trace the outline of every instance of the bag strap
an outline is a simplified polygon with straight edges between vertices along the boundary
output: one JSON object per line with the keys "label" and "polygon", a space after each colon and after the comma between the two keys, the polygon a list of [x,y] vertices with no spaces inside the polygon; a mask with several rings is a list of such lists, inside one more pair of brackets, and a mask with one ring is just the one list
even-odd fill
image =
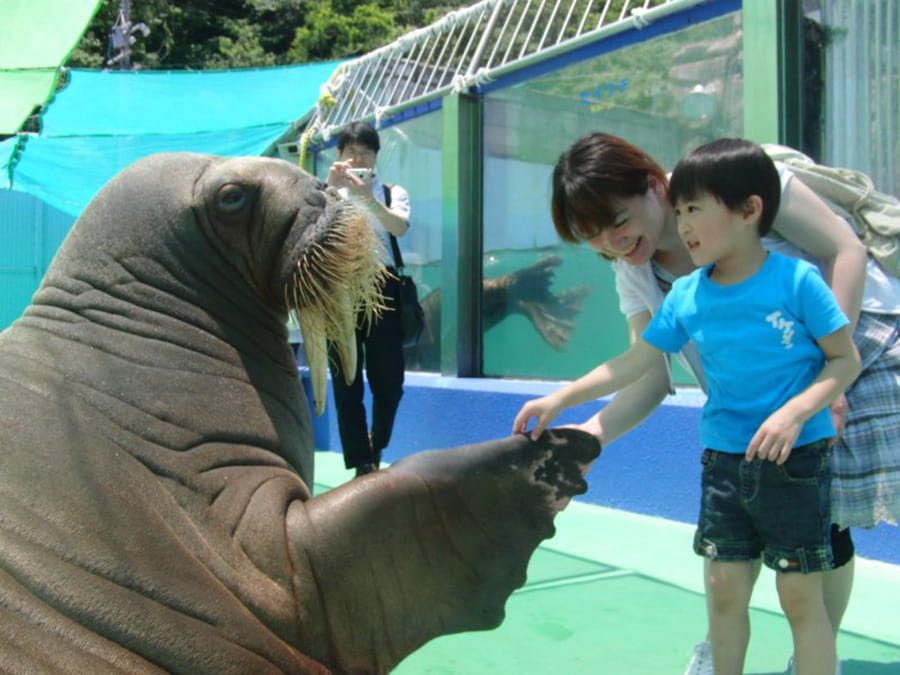
{"label": "bag strap", "polygon": [[[402,255],[396,238],[393,234],[389,233],[393,256],[395,261],[396,268],[401,271],[404,266]],[[385,208],[390,208],[391,202],[391,187],[383,183],[384,199]]]}
{"label": "bag strap", "polygon": [[399,247],[396,237],[391,233],[390,236],[391,245],[396,266],[398,271],[403,269],[404,265],[403,259]]}

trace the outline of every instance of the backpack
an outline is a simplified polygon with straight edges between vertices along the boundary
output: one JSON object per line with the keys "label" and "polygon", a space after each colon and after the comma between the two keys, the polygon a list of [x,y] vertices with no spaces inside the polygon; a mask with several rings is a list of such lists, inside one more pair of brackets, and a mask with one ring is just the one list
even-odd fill
{"label": "backpack", "polygon": [[896,277],[900,276],[900,201],[894,197],[875,190],[871,178],[861,171],[844,168],[833,168],[817,164],[810,157],[789,147],[775,144],[764,144],[763,148],[772,160],[785,165],[838,215],[844,217],[852,226],[872,257],[877,260],[886,272]]}

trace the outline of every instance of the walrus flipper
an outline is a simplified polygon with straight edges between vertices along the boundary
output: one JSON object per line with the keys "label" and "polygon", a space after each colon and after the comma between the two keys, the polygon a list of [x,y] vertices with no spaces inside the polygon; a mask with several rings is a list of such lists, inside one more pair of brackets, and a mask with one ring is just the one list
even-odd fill
{"label": "walrus flipper", "polygon": [[554,276],[554,268],[562,263],[562,257],[553,255],[544,257],[535,263],[498,279],[485,282],[484,303],[487,328],[492,324],[491,318],[499,313],[492,309],[491,291],[487,288],[489,284],[503,290],[503,310],[506,314],[519,313],[525,315],[548,344],[555,349],[562,350],[566,345],[575,326],[575,319],[581,311],[584,298],[591,292],[589,287],[568,288],[556,293],[550,290]]}
{"label": "walrus flipper", "polygon": [[[293,509],[288,518],[288,540],[295,545],[296,567],[317,580],[317,584],[297,583],[298,588],[318,590],[321,605],[331,608],[326,618],[332,636],[318,646],[304,645],[306,653],[341,672],[384,673],[425,642],[441,634],[494,628],[503,620],[506,598],[525,582],[527,563],[539,542],[554,535],[553,518],[573,496],[587,490],[582,474],[599,453],[599,444],[592,436],[569,428],[545,432],[537,443],[523,435],[445,450],[429,451],[411,455],[385,470],[346,484]],[[340,644],[338,652],[327,651]]]}

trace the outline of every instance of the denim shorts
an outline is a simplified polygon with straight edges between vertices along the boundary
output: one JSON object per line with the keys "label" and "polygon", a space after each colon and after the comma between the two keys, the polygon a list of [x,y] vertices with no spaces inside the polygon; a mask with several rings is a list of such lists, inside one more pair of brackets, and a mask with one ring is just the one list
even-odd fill
{"label": "denim shorts", "polygon": [[717,561],[747,561],[762,557],[765,565],[777,571],[807,573],[831,569],[833,565],[830,537],[830,468],[831,438],[794,448],[786,462],[781,467],[773,462],[757,459],[747,462],[742,454],[705,450],[702,457],[702,492],[700,516],[694,542],[694,551],[700,555]]}

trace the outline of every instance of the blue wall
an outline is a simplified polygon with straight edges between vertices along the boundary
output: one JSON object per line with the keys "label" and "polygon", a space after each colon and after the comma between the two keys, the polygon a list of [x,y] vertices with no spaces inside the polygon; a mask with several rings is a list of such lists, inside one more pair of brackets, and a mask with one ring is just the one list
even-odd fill
{"label": "blue wall", "polygon": [[73,217],[55,209],[26,193],[8,190],[0,190],[0,291],[0,330],[4,329],[19,317],[29,303],[55,253],[74,221]]}
{"label": "blue wall", "polygon": [[[700,499],[700,476],[699,425],[702,396],[692,389],[685,389],[668,399],[645,423],[605,449],[587,476],[589,490],[579,500],[604,506],[689,523],[695,523]],[[525,400],[552,391],[560,384],[531,381],[445,378],[434,375],[407,373],[404,397],[400,407],[391,444],[385,451],[384,460],[393,462],[408,454],[426,449],[447,448],[508,435],[515,415]],[[852,530],[857,550],[862,557],[900,564],[900,530],[883,524],[872,530]],[[328,442],[316,447],[341,451],[331,392],[325,414],[316,421],[318,440]],[[558,419],[558,424],[581,422],[598,409],[596,404],[586,404],[564,412]],[[372,410],[367,392],[367,409]]]}

